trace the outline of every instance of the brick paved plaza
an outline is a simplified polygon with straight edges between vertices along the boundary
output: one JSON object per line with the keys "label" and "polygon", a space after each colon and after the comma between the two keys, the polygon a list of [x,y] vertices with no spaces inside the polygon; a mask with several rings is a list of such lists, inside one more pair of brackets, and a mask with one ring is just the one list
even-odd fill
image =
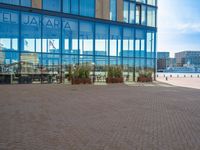
{"label": "brick paved plaza", "polygon": [[176,87],[148,86],[128,86],[120,85],[82,86],[58,85],[4,85],[0,86],[0,150],[200,150],[200,90]]}

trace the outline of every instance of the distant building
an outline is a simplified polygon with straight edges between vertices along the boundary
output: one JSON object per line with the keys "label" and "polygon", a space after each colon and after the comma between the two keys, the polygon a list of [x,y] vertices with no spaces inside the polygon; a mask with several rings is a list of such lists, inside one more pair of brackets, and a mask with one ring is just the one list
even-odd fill
{"label": "distant building", "polygon": [[185,66],[189,66],[200,67],[200,51],[182,51],[184,52],[179,52],[175,54],[176,62],[177,66],[181,67]]}
{"label": "distant building", "polygon": [[170,58],[168,59],[168,63],[167,67],[176,67],[176,59],[174,58]]}
{"label": "distant building", "polygon": [[168,66],[169,68],[169,58],[170,60],[169,56],[170,58],[170,53],[168,52],[157,52],[157,71],[159,72],[163,72]]}
{"label": "distant building", "polygon": [[170,56],[170,52],[157,52],[157,59],[168,59]]}

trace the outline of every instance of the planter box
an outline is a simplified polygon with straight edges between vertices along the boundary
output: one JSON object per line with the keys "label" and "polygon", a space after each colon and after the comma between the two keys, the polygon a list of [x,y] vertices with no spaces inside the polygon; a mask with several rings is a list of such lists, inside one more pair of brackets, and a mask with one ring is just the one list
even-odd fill
{"label": "planter box", "polygon": [[141,82],[152,82],[152,78],[150,77],[138,77],[138,80],[136,81]]}
{"label": "planter box", "polygon": [[123,78],[106,78],[106,83],[123,83]]}
{"label": "planter box", "polygon": [[72,85],[77,84],[91,84],[92,83],[90,78],[84,78],[86,79],[78,78],[72,78],[71,81]]}

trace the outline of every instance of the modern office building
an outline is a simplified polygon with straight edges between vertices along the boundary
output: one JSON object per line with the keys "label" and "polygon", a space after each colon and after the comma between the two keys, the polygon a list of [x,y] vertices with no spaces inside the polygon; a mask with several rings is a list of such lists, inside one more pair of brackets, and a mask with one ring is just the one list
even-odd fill
{"label": "modern office building", "polygon": [[91,75],[96,76],[106,76],[108,66],[122,66],[124,76],[127,81],[135,81],[140,70],[152,70],[155,74],[156,62],[156,35],[157,29],[156,25],[157,7],[157,0],[0,0],[0,82],[13,83],[59,83],[64,82],[71,66],[83,64],[87,64],[93,67]]}
{"label": "modern office building", "polygon": [[157,52],[157,72],[163,72],[168,66],[169,68],[169,64],[170,54],[169,52]]}
{"label": "modern office building", "polygon": [[170,52],[157,52],[157,59],[166,59],[170,58]]}
{"label": "modern office building", "polygon": [[181,51],[183,52],[179,52],[175,54],[175,55],[177,66],[181,67],[185,66],[189,66],[200,67],[200,51]]}

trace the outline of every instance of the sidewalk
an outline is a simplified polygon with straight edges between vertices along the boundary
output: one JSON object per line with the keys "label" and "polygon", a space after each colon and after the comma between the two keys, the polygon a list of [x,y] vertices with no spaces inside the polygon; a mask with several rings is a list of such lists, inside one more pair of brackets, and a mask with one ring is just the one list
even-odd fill
{"label": "sidewalk", "polygon": [[200,89],[200,78],[170,78],[169,76],[167,81],[166,78],[161,77],[156,79],[158,80],[156,81],[164,82],[162,83],[166,83],[176,86],[185,87],[197,89]]}

